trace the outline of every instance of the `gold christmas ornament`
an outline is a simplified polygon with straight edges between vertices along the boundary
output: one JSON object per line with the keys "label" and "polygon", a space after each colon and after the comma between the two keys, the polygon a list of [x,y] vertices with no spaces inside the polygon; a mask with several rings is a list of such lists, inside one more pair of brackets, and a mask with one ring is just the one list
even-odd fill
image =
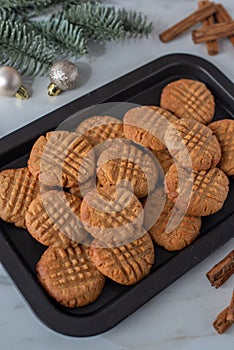
{"label": "gold christmas ornament", "polygon": [[14,96],[20,99],[28,99],[29,95],[27,89],[23,86],[22,85],[22,78],[20,74],[15,68],[8,66],[3,66],[1,67],[0,68],[0,95],[5,96]]}
{"label": "gold christmas ornament", "polygon": [[79,76],[79,72],[77,66],[73,63],[69,61],[65,60],[61,60],[53,64],[53,65],[50,70],[49,74],[51,82],[49,86],[48,87],[48,94],[51,96],[55,96],[59,95],[62,91],[64,91],[72,89],[77,86]]}

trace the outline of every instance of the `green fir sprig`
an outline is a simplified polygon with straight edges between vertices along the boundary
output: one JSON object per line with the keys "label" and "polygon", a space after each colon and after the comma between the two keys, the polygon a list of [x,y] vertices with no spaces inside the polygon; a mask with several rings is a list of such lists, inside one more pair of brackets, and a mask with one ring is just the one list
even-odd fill
{"label": "green fir sprig", "polygon": [[[0,0],[0,41],[1,45],[0,58],[0,65],[5,64],[13,66],[21,72],[33,75],[42,74],[48,71],[53,63],[61,57],[71,57],[78,58],[83,55],[88,51],[88,43],[92,40],[103,42],[112,41],[116,41],[124,37],[130,37],[147,36],[153,31],[153,25],[147,21],[147,17],[136,11],[127,11],[124,9],[117,10],[113,7],[103,5],[101,1],[73,0]],[[31,18],[36,14],[46,10],[51,15],[42,20],[38,18]],[[55,6],[52,11],[52,6]]]}

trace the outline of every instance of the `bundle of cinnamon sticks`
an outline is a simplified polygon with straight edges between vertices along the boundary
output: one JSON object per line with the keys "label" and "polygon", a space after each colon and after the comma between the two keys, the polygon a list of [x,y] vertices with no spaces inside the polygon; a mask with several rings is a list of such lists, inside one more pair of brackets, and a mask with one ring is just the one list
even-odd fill
{"label": "bundle of cinnamon sticks", "polygon": [[202,27],[192,31],[192,39],[195,44],[206,43],[207,48],[209,55],[215,55],[219,53],[219,47],[218,40],[222,38],[228,38],[234,47],[234,21],[228,12],[223,5],[214,3],[207,0],[200,0],[198,3],[198,10],[197,10],[191,14],[162,33],[161,33],[159,37],[162,42],[166,43],[172,40],[189,29],[197,23],[202,22]]}
{"label": "bundle of cinnamon sticks", "polygon": [[[232,251],[208,271],[206,275],[212,286],[218,288],[228,280],[234,273],[234,249]],[[223,334],[226,330],[234,324],[234,289],[233,291],[232,297],[229,305],[222,311],[218,315],[213,323],[214,327],[219,334]]]}

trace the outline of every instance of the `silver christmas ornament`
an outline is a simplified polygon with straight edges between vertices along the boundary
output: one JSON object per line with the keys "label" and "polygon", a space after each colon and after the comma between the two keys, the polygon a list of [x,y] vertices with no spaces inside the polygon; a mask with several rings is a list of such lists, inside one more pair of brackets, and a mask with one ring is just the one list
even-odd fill
{"label": "silver christmas ornament", "polygon": [[77,66],[73,63],[66,60],[62,60],[53,64],[53,65],[50,70],[49,74],[51,82],[51,83],[48,88],[48,94],[51,96],[55,96],[66,90],[72,89],[77,85],[79,76],[79,72]]}
{"label": "silver christmas ornament", "polygon": [[18,98],[22,99],[26,99],[29,97],[28,94],[27,89],[23,86],[22,85],[22,78],[20,74],[17,70],[12,67],[7,66],[4,66],[0,67],[0,95],[5,96],[15,96]]}

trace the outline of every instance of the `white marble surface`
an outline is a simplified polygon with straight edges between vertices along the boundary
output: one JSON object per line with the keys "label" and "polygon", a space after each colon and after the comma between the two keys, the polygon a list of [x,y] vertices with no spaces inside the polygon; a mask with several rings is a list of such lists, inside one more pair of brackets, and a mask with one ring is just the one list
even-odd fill
{"label": "white marble surface", "polygon": [[[119,7],[125,6],[130,9],[137,9],[142,11],[148,15],[149,19],[155,23],[155,30],[149,39],[144,38],[140,39],[129,39],[115,43],[107,43],[105,47],[95,44],[93,46],[90,53],[85,57],[80,59],[78,63],[81,75],[79,88],[62,94],[57,97],[52,98],[47,95],[47,87],[50,80],[46,77],[37,78],[33,80],[25,78],[24,84],[32,89],[32,97],[26,101],[22,101],[12,98],[0,97],[0,137],[5,135],[59,107],[92,90],[127,73],[128,72],[161,56],[172,53],[191,53],[205,58],[215,64],[229,76],[232,80],[234,79],[233,48],[229,41],[222,41],[220,45],[220,54],[217,56],[207,56],[206,45],[194,45],[191,38],[191,31],[182,35],[182,36],[167,44],[161,43],[157,35],[169,26],[187,15],[196,9],[197,0],[113,0],[108,2]],[[234,5],[232,0],[226,0],[222,2],[234,16]]]}
{"label": "white marble surface", "polygon": [[[223,348],[227,350],[233,349],[234,339],[234,327],[221,336],[214,331],[211,324],[218,312],[226,306],[231,296],[234,280],[234,276],[218,290],[211,288],[205,276],[205,272],[234,247],[234,238],[206,260],[177,281],[123,322],[105,334],[90,338],[83,339],[70,338],[54,333],[40,323],[34,316],[22,297],[18,292],[4,270],[0,267],[0,348],[4,350],[16,349],[21,350],[68,349],[91,350],[95,349],[110,350],[149,350],[158,349],[163,350],[179,348],[189,350],[201,349],[212,350]],[[191,53],[205,58],[217,65],[232,81],[234,80],[233,49],[228,41],[222,42],[220,46],[220,54],[215,57],[208,56],[204,45],[194,46],[191,39],[191,34],[187,33],[169,44],[162,44],[158,39],[157,34],[196,8],[196,0],[120,0],[110,1],[115,5],[144,11],[156,23],[155,34],[149,39],[132,39],[117,43],[110,43],[103,48],[94,45],[91,53],[79,61],[81,73],[81,84],[78,89],[65,93],[55,98],[47,97],[46,88],[48,81],[46,77],[38,78],[33,81],[26,80],[25,85],[30,84],[34,93],[29,101],[19,101],[15,99],[0,97],[0,137],[61,106],[105,83],[114,79],[156,58],[169,53]],[[234,4],[232,0],[221,1],[234,17]]]}

